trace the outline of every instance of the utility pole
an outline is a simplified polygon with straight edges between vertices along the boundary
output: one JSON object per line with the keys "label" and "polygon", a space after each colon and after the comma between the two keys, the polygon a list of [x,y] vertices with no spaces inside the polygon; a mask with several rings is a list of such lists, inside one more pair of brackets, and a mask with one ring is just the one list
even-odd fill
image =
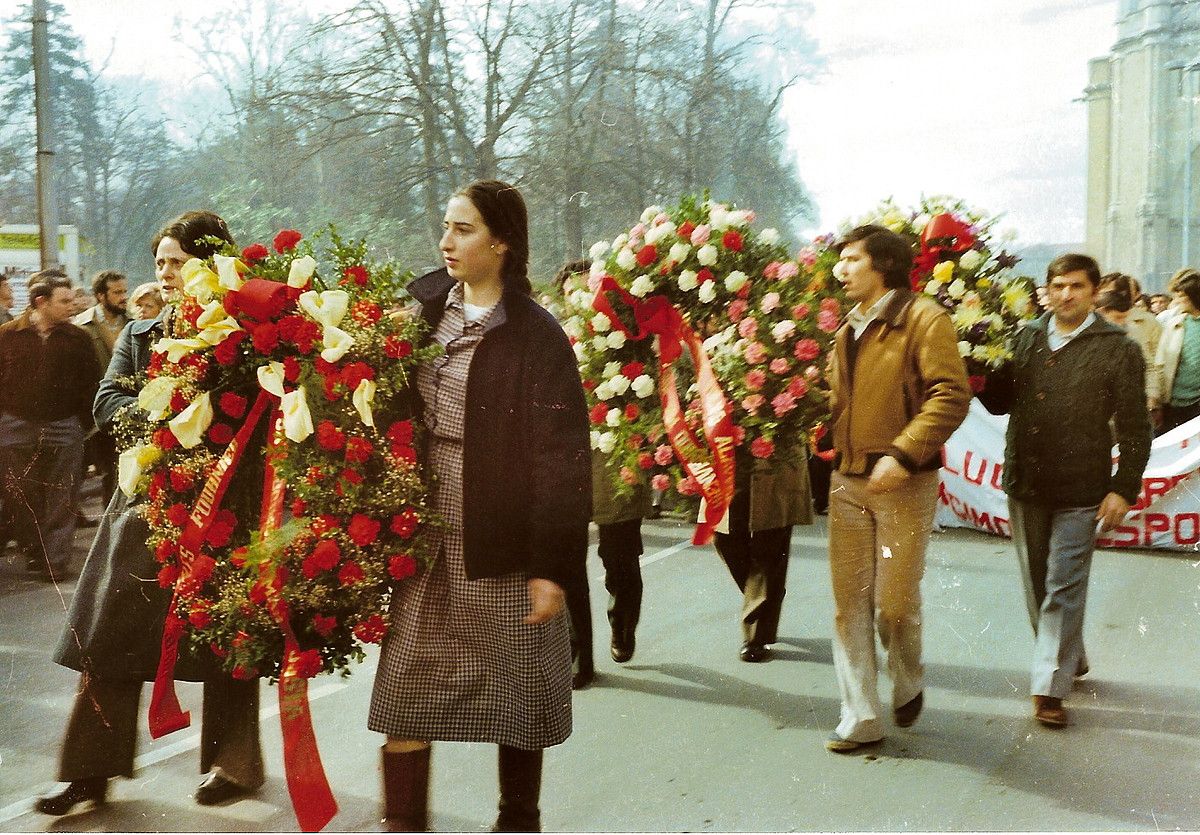
{"label": "utility pole", "polygon": [[47,28],[47,0],[32,0],[32,45],[35,86],[35,101],[37,142],[36,161],[37,211],[40,236],[40,261],[42,270],[58,266],[58,208],[53,172],[54,151],[51,143],[52,115],[52,98]]}

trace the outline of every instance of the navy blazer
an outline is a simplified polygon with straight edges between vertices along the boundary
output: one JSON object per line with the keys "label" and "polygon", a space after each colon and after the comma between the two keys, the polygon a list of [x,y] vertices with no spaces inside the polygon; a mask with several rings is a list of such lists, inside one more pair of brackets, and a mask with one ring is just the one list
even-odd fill
{"label": "navy blazer", "polygon": [[[587,549],[587,530],[591,512],[591,472],[590,433],[585,399],[574,351],[555,318],[525,294],[507,292],[501,297],[507,321],[489,330],[475,350],[468,373],[464,435],[463,485],[465,570],[470,580],[522,571],[533,577],[549,579],[564,587],[583,567]],[[421,315],[430,325],[429,340],[441,319],[453,280],[443,268],[414,280],[406,289],[421,305]]]}

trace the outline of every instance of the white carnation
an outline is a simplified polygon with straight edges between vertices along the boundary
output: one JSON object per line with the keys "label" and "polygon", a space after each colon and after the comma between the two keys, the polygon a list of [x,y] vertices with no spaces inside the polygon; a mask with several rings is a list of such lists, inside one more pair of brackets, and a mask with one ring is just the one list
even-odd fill
{"label": "white carnation", "polygon": [[615,350],[622,348],[627,340],[626,334],[618,330],[610,333],[605,337],[606,347]]}
{"label": "white carnation", "polygon": [[731,222],[731,214],[722,204],[712,204],[710,211],[710,224],[713,229],[722,230],[728,227]]}
{"label": "white carnation", "polygon": [[744,272],[735,270],[728,275],[725,280],[725,286],[728,291],[735,293],[745,286],[748,281],[748,277]]}
{"label": "white carnation", "polygon": [[681,241],[672,245],[668,254],[669,259],[677,263],[682,263],[688,256],[691,250],[691,246]]}
{"label": "white carnation", "polygon": [[603,313],[598,313],[592,318],[591,323],[593,330],[597,333],[602,333],[608,331],[611,327],[612,323],[608,316]]}
{"label": "white carnation", "polygon": [[596,335],[592,340],[592,346],[595,352],[601,352],[607,351],[608,345],[607,337],[603,335]]}
{"label": "white carnation", "polygon": [[609,243],[606,241],[598,241],[592,245],[589,251],[589,256],[593,262],[603,258],[609,251]]}
{"label": "white carnation", "polygon": [[912,226],[915,232],[919,233],[923,232],[926,226],[931,219],[930,215],[923,213],[917,216],[912,222]]}
{"label": "white carnation", "polygon": [[655,392],[655,385],[653,380],[649,375],[643,374],[633,380],[631,386],[636,396],[640,398],[644,398],[649,396]]}
{"label": "white carnation", "polygon": [[972,345],[967,341],[963,340],[958,342],[958,348],[960,355],[965,358],[970,356],[972,351]]}
{"label": "white carnation", "polygon": [[601,452],[605,454],[611,453],[614,449],[616,445],[616,435],[612,432],[605,432],[600,434],[596,448]]}
{"label": "white carnation", "polygon": [[611,361],[605,364],[602,374],[602,377],[606,379],[613,377],[619,373],[621,366],[619,362]]}
{"label": "white carnation", "polygon": [[611,251],[617,251],[625,247],[629,240],[629,237],[627,233],[621,233],[611,242]]}
{"label": "white carnation", "polygon": [[951,297],[957,300],[962,298],[967,289],[965,282],[960,278],[953,280],[947,289]]}
{"label": "white carnation", "polygon": [[592,449],[597,450],[599,449],[601,434],[598,430],[590,430],[590,445]]}
{"label": "white carnation", "polygon": [[622,248],[618,253],[616,259],[618,265],[624,270],[632,270],[636,265],[636,258],[634,253],[630,250],[626,248]]}
{"label": "white carnation", "polygon": [[771,333],[774,340],[777,344],[782,344],[790,338],[794,333],[796,329],[796,323],[790,319],[777,322],[771,329]]}
{"label": "white carnation", "polygon": [[735,210],[728,213],[728,223],[730,226],[741,227],[747,226],[749,222],[749,212],[745,210]]}
{"label": "white carnation", "polygon": [[959,264],[963,269],[970,271],[974,270],[979,267],[983,261],[983,257],[977,250],[969,250],[960,257]]}
{"label": "white carnation", "polygon": [[606,413],[605,422],[608,426],[616,428],[620,425],[621,419],[621,409],[613,408]]}
{"label": "white carnation", "polygon": [[594,396],[600,401],[606,401],[613,397],[614,395],[609,381],[606,380],[595,387],[593,391]]}
{"label": "white carnation", "polygon": [[575,342],[572,346],[577,362],[581,362],[585,359],[586,352],[585,345],[581,342]]}
{"label": "white carnation", "polygon": [[691,270],[683,270],[678,277],[677,282],[680,290],[686,292],[695,289],[699,284],[696,272]]}
{"label": "white carnation", "polygon": [[647,274],[639,276],[631,283],[629,291],[631,294],[641,299],[654,290],[654,283]]}
{"label": "white carnation", "polygon": [[639,220],[645,224],[651,223],[656,216],[663,212],[662,208],[656,205],[652,205],[643,210]]}
{"label": "white carnation", "polygon": [[569,336],[577,340],[583,335],[583,321],[581,317],[577,316],[572,316],[564,322],[563,327],[564,332]]}
{"label": "white carnation", "polygon": [[602,277],[606,272],[606,267],[604,259],[597,259],[592,262],[590,270],[590,277]]}
{"label": "white carnation", "polygon": [[718,259],[718,252],[715,246],[711,244],[706,244],[697,251],[697,258],[700,264],[704,266],[710,266],[716,263]]}
{"label": "white carnation", "polygon": [[715,299],[716,295],[715,281],[706,281],[699,287],[698,298],[702,303],[710,303]]}
{"label": "white carnation", "polygon": [[676,228],[672,222],[667,221],[652,227],[646,232],[645,239],[646,244],[655,245],[666,237],[674,233]]}
{"label": "white carnation", "polygon": [[767,228],[760,233],[759,238],[765,245],[773,246],[779,243],[781,239],[779,231],[774,228]]}
{"label": "white carnation", "polygon": [[619,374],[607,381],[614,395],[619,396],[624,394],[629,390],[631,383],[630,379],[621,374]]}

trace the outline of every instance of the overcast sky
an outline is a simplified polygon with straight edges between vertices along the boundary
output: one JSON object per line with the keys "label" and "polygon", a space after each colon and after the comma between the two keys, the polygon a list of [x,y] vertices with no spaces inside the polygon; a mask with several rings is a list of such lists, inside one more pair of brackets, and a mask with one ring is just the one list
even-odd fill
{"label": "overcast sky", "polygon": [[[1117,0],[815,0],[810,29],[827,61],[822,75],[798,84],[787,97],[785,114],[799,171],[815,197],[821,217],[814,231],[830,230],[847,215],[858,215],[889,194],[908,203],[923,193],[952,193],[994,213],[1004,213],[1024,243],[1083,241],[1087,114],[1078,99],[1086,83],[1088,59],[1106,54],[1114,41]],[[174,15],[199,15],[221,3],[183,3],[158,0],[61,0],[94,61],[108,61],[109,71],[183,81],[195,74],[194,66],[175,57],[170,40]],[[348,5],[348,0],[308,0],[314,14]]]}

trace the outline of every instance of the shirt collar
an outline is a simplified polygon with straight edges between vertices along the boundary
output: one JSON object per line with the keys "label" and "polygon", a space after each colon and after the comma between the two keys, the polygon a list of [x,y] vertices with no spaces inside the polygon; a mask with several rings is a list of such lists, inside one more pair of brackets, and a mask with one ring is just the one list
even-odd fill
{"label": "shirt collar", "polygon": [[867,309],[863,312],[861,303],[857,304],[849,313],[847,318],[851,325],[860,328],[874,320],[895,295],[895,289],[889,290]]}
{"label": "shirt collar", "polygon": [[470,323],[465,322],[464,294],[462,282],[455,281],[451,288],[447,297],[446,308],[458,310],[464,317],[464,327],[470,324],[478,324],[483,326],[484,332],[489,331],[502,324],[507,320],[503,296],[483,318]]}

